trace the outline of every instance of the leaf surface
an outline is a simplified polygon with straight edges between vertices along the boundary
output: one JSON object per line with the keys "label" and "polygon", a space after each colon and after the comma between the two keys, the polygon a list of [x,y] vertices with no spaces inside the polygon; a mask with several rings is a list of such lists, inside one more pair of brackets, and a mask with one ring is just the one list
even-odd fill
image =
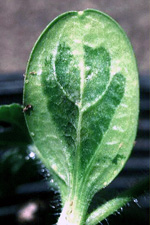
{"label": "leaf surface", "polygon": [[40,156],[47,166],[57,178],[61,190],[61,185],[63,185],[66,197],[72,191],[82,198],[91,198],[100,189],[108,185],[121,170],[129,156],[132,148],[136,133],[138,113],[138,74],[134,55],[130,44],[124,32],[116,22],[106,15],[95,10],[86,10],[82,12],[70,12],[63,14],[50,23],[40,36],[33,49],[27,66],[26,75],[24,97],[24,105],[32,104],[32,109],[28,113],[24,112],[29,129]]}
{"label": "leaf surface", "polygon": [[[3,146],[23,146],[31,143],[32,142],[26,125],[23,113],[23,108],[21,105],[17,104],[13,104],[9,105],[4,105],[0,106],[0,129],[1,127],[0,134],[0,145]],[[6,126],[4,129],[3,123],[5,124],[6,122]]]}

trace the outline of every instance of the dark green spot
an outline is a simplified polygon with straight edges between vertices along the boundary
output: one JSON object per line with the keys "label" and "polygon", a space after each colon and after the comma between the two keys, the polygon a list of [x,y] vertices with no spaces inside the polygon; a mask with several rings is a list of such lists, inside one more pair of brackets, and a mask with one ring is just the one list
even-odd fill
{"label": "dark green spot", "polygon": [[[108,129],[116,109],[124,95],[125,85],[125,79],[123,75],[119,73],[115,74],[110,83],[110,66],[111,60],[108,52],[102,47],[95,49],[93,49],[87,46],[84,46],[85,55],[84,53],[85,65],[87,68],[84,91],[82,100],[84,104],[89,103],[91,104],[83,114],[81,125],[80,142],[81,154],[81,164],[84,170],[94,153],[99,146],[103,137],[103,136]],[[50,113],[51,114],[56,125],[69,146],[71,146],[74,152],[77,145],[77,135],[79,115],[78,109],[75,103],[80,99],[80,70],[74,67],[76,60],[73,56],[69,47],[64,44],[60,44],[57,53],[56,58],[52,55],[45,59],[45,68],[42,75],[43,90],[47,98],[47,106]],[[92,74],[93,72],[93,77],[88,77]],[[103,96],[101,97],[102,92]]]}
{"label": "dark green spot", "polygon": [[126,158],[122,155],[118,154],[113,160],[112,163],[116,165],[122,160],[123,160]]}
{"label": "dark green spot", "polygon": [[101,95],[106,88],[106,86],[108,83],[110,76],[110,57],[108,53],[105,49],[106,48],[101,47],[94,49],[90,47],[86,46],[84,46],[85,55],[84,56],[85,60],[85,64],[86,72],[83,99],[83,104],[86,103],[90,102],[94,100]]}
{"label": "dark green spot", "polygon": [[109,127],[109,125],[117,107],[119,104],[123,96],[124,92],[125,84],[125,80],[124,76],[120,74],[115,74],[104,96],[95,104],[88,109],[83,115],[81,134],[81,138],[82,158],[82,166],[86,165],[95,151],[98,147],[99,146],[103,136]]}
{"label": "dark green spot", "polygon": [[[52,116],[54,121],[61,132],[63,136],[68,144],[68,145],[73,147],[75,145],[76,137],[76,122],[78,115],[78,110],[76,106],[68,97],[64,92],[61,86],[63,83],[63,79],[58,79],[61,83],[61,85],[59,85],[59,83],[56,78],[54,74],[53,64],[52,60],[53,60],[52,54],[48,59],[45,60],[45,69],[42,75],[42,82],[43,90],[45,94],[47,97],[47,105],[48,109]],[[68,64],[67,60],[64,59],[64,61],[65,67]],[[61,65],[57,66],[60,67],[64,64],[62,62]],[[63,73],[64,77],[65,79],[65,75]]]}
{"label": "dark green spot", "polygon": [[65,43],[59,45],[58,49],[55,63],[56,69],[56,74],[58,81],[63,88],[70,97],[74,102],[78,102],[80,98],[80,72],[78,66],[78,64],[72,54],[70,48],[65,45]]}

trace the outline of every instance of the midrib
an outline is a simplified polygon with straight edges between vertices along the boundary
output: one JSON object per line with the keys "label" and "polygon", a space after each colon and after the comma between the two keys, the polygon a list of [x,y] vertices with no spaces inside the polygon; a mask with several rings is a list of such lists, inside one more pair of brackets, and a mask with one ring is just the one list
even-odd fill
{"label": "midrib", "polygon": [[83,111],[82,110],[82,104],[84,88],[85,76],[85,68],[84,59],[83,44],[82,46],[82,52],[79,65],[80,71],[80,102],[78,103],[79,115],[77,129],[77,140],[75,156],[74,176],[73,183],[73,194],[75,197],[77,192],[78,186],[79,181],[78,183],[79,176],[81,165],[80,166],[81,160],[81,150],[80,146],[81,142],[80,136],[81,132],[81,127]]}

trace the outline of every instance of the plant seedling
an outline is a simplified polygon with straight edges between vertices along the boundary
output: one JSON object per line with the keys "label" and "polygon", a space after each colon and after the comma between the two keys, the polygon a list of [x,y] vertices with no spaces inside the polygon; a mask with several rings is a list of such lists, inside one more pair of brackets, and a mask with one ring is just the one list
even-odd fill
{"label": "plant seedling", "polygon": [[93,197],[98,191],[106,187],[118,174],[124,166],[131,152],[136,135],[139,106],[139,90],[137,66],[134,54],[130,43],[123,29],[111,18],[107,15],[101,12],[91,9],[79,12],[74,11],[65,13],[59,16],[49,24],[39,37],[31,53],[28,63],[26,71],[24,90],[24,112],[27,125],[34,144],[34,150],[38,156],[53,176],[58,185],[61,196],[63,209],[57,224],[60,225],[95,225],[102,220],[128,202],[132,198],[132,194],[139,194],[143,184],[138,188],[134,188],[100,206],[89,215],[88,210]]}
{"label": "plant seedling", "polygon": [[62,200],[63,208],[58,224],[73,225],[85,224],[87,217],[87,211],[90,203],[96,192],[105,187],[114,179],[123,167],[129,156],[132,148],[136,133],[137,125],[139,101],[138,76],[136,63],[133,51],[129,41],[126,35],[120,26],[112,19],[108,16],[96,10],[89,9],[81,12],[68,12],[61,15],[48,25],[37,41],[31,53],[27,67],[26,74],[24,92],[24,106],[29,105],[33,105],[33,110],[25,114],[26,122],[36,148],[36,153],[53,175],[57,182],[60,190]]}

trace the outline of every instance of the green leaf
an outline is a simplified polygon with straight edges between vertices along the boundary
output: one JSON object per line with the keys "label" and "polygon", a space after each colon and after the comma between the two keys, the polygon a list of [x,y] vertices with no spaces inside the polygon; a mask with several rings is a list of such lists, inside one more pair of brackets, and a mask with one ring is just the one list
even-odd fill
{"label": "green leaf", "polygon": [[0,123],[2,123],[1,127],[3,127],[3,122],[7,123],[8,125],[9,126],[4,129],[4,128],[1,129],[0,134],[0,145],[3,146],[23,146],[31,143],[31,139],[26,125],[23,113],[23,108],[21,105],[17,104],[12,104],[10,105],[4,105],[0,106]]}
{"label": "green leaf", "polygon": [[[37,41],[33,49],[27,66],[26,73],[24,96],[24,105],[31,105],[32,107],[25,115],[29,130],[33,137],[34,142],[37,148],[37,153],[49,170],[51,170],[57,180],[62,196],[62,200],[65,205],[64,209],[66,214],[73,207],[69,215],[73,213],[78,220],[78,224],[83,224],[85,213],[94,194],[99,190],[108,185],[117,175],[123,167],[130,154],[136,134],[139,102],[138,83],[138,75],[136,63],[132,48],[126,35],[120,26],[110,17],[96,10],[89,9],[82,12],[69,12],[61,15],[48,25]],[[75,225],[77,221],[72,221]]]}

